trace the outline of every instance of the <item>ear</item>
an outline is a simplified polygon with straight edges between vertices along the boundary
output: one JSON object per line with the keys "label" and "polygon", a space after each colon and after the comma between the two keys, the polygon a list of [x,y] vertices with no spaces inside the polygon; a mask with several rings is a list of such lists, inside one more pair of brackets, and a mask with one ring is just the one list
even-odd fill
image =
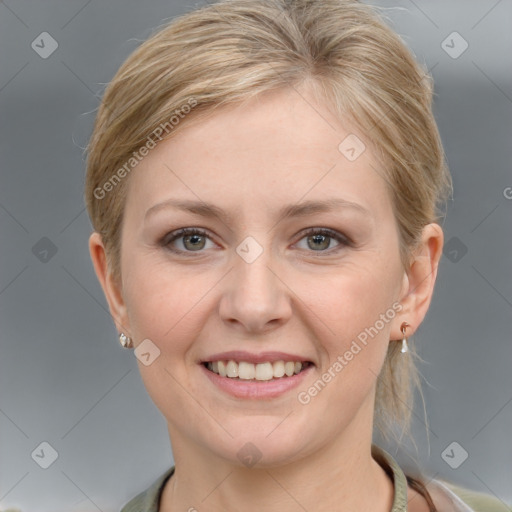
{"label": "ear", "polygon": [[392,327],[391,339],[396,340],[401,339],[403,335],[400,329],[402,322],[407,322],[410,326],[405,333],[408,337],[415,332],[423,320],[428,310],[432,297],[443,246],[444,237],[442,229],[436,222],[424,226],[420,243],[415,251],[409,268],[405,269],[400,299],[403,308],[399,315],[395,316],[395,321]]}
{"label": "ear", "polygon": [[96,274],[104,292],[108,305],[118,333],[124,332],[128,337],[130,334],[129,323],[120,283],[115,281],[108,266],[105,248],[101,236],[98,232],[93,232],[89,238],[89,250]]}

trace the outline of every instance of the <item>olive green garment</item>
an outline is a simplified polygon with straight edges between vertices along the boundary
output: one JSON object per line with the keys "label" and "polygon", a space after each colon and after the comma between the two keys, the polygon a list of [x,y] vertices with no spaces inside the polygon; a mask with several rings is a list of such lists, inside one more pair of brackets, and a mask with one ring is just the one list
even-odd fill
{"label": "olive green garment", "polygon": [[[453,512],[512,512],[512,508],[496,498],[446,483],[440,484],[444,492],[453,492],[452,498],[460,503],[454,503]],[[372,454],[375,459],[386,471],[394,481],[394,497],[391,512],[407,512],[407,482],[404,474],[398,464],[390,454],[375,445],[372,445]],[[139,494],[122,508],[121,512],[159,512],[160,497],[167,481],[175,471],[173,466],[161,476],[145,491]],[[194,510],[194,504],[191,504],[191,510]],[[197,507],[202,508],[198,503]]]}

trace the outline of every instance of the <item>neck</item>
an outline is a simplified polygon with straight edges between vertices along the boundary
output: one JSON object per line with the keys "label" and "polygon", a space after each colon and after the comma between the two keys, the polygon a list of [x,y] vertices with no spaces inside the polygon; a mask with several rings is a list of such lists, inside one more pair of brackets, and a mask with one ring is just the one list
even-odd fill
{"label": "neck", "polygon": [[302,510],[329,511],[370,510],[374,512],[389,512],[392,506],[394,491],[393,484],[385,472],[371,456],[371,429],[365,429],[362,437],[361,425],[356,423],[347,427],[343,434],[310,455],[292,463],[261,469],[242,467],[201,448],[170,429],[171,439],[176,442],[174,452],[176,469],[163,491],[160,507],[161,512],[173,512],[177,510],[208,510],[214,512],[230,510],[244,510],[248,512],[263,510],[284,512]]}

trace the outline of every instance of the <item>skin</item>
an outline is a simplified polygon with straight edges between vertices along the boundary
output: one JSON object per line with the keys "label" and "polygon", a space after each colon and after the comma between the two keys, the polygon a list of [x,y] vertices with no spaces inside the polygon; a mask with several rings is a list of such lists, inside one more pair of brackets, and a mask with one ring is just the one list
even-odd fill
{"label": "skin", "polygon": [[[317,101],[305,85],[301,90],[285,89],[267,93],[240,106],[223,107],[206,119],[188,125],[152,150],[130,174],[121,242],[121,281],[116,283],[107,267],[102,239],[96,232],[90,236],[90,253],[118,330],[132,337],[135,347],[148,337],[161,353],[148,367],[137,361],[145,386],[167,421],[177,470],[164,489],[160,510],[258,511],[335,510],[382,512],[392,509],[393,484],[371,455],[373,408],[376,383],[390,340],[401,340],[400,324],[409,323],[409,337],[423,320],[431,300],[444,238],[437,223],[424,227],[421,244],[410,267],[403,269],[399,255],[399,237],[388,188],[368,142],[365,151],[352,163],[337,148],[350,132],[365,141],[364,134],[333,117],[327,106]],[[199,362],[214,353],[240,349],[256,353],[275,350],[301,355],[316,364],[300,387],[276,398],[264,400],[238,399],[227,395],[211,384]],[[346,352],[357,335],[373,324],[397,302],[403,309],[305,406],[297,400],[297,392],[306,390]],[[366,213],[347,207],[284,220],[276,212],[284,205],[329,198],[342,198],[364,207]],[[211,202],[231,215],[223,221],[171,208],[160,208],[144,220],[148,208],[172,198]],[[169,245],[188,254],[176,254],[158,242],[167,234],[184,227],[199,227],[209,234],[191,242],[181,237]],[[249,264],[234,250],[249,235],[263,247],[263,254]],[[324,244],[303,233],[308,228],[329,228],[352,239],[348,246],[329,237]],[[236,454],[249,441],[262,453],[259,462],[253,468],[243,466]],[[410,511],[426,511],[424,501],[409,490]]]}

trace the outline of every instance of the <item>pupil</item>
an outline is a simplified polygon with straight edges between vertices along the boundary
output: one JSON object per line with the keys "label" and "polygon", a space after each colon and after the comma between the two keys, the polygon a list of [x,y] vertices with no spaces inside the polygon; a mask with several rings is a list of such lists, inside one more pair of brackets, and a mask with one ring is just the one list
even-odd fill
{"label": "pupil", "polygon": [[[186,237],[186,241],[189,242],[192,240],[192,244],[195,249],[197,249],[198,248],[197,244],[199,238],[200,239],[203,237],[200,235],[189,235]],[[200,248],[202,247],[198,247]]]}
{"label": "pupil", "polygon": [[[318,235],[314,235],[310,238],[312,238],[315,244],[322,243],[323,240],[324,244],[322,248],[326,248],[325,239],[329,238],[324,235],[316,234]],[[328,247],[329,243],[327,243],[327,245]]]}

